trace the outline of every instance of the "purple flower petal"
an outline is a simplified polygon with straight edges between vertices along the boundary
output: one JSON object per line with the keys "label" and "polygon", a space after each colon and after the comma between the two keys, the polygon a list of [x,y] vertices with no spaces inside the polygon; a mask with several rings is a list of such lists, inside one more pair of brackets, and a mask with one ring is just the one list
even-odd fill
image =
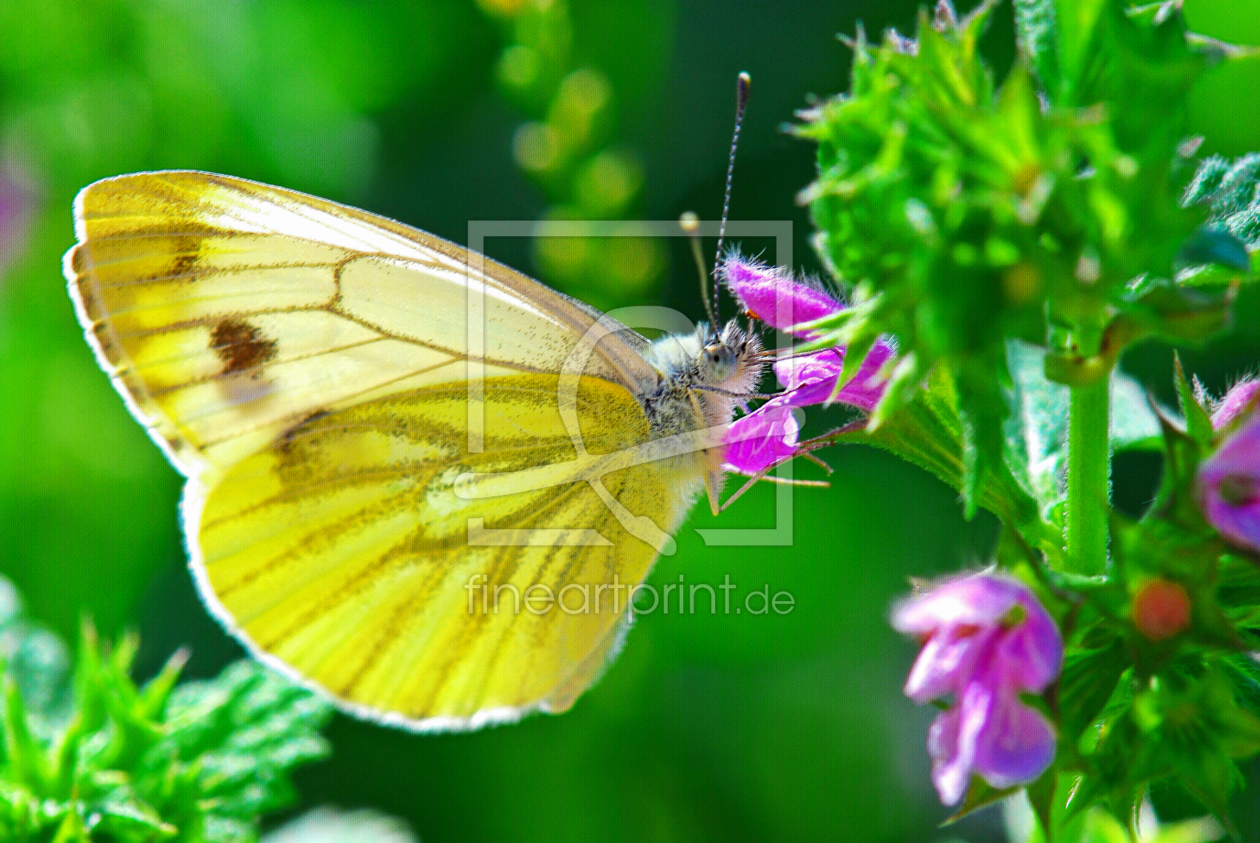
{"label": "purple flower petal", "polygon": [[987,706],[985,711],[983,728],[978,730],[973,759],[974,769],[990,786],[1001,789],[1029,783],[1041,776],[1053,761],[1056,745],[1055,729],[1042,713],[1020,701],[1014,689],[998,685],[995,689],[989,685],[984,688]]}
{"label": "purple flower petal", "polygon": [[1013,690],[990,682],[976,681],[969,684],[956,705],[938,717],[929,732],[928,749],[933,761],[933,781],[943,804],[955,804],[963,798],[974,772],[995,788],[1002,789],[1030,783],[1040,777],[1053,761],[1056,745],[1056,733],[1051,723],[1039,712],[1021,702]]}
{"label": "purple flower petal", "polygon": [[975,671],[977,662],[990,648],[1000,631],[996,628],[982,628],[974,626],[956,625],[936,632],[924,644],[908,676],[903,690],[907,696],[919,703],[927,703],[961,691]]}
{"label": "purple flower petal", "polygon": [[[799,425],[787,416],[788,408],[836,402],[850,404],[870,413],[882,398],[886,383],[880,372],[894,352],[884,341],[872,348],[853,378],[838,389],[844,361],[844,348],[834,348],[781,361],[773,366],[786,391],[730,426],[724,441],[729,445],[724,467],[729,471],[754,475],[797,454]],[[803,338],[817,338],[818,332],[793,330],[798,325],[808,323],[842,310],[844,305],[817,285],[800,282],[785,271],[731,255],[723,261],[720,271],[726,284],[748,312],[773,327],[788,330]]]}
{"label": "purple flower petal", "polygon": [[1064,654],[1063,642],[1057,626],[1045,610],[1030,594],[1019,600],[1025,614],[1023,620],[1006,630],[998,642],[994,660],[1003,670],[1002,681],[1022,692],[1042,693],[1059,674]]}
{"label": "purple flower petal", "polygon": [[735,421],[729,428],[724,440],[729,446],[725,470],[751,476],[796,454],[799,425],[790,413],[791,408],[826,403],[830,401],[849,404],[870,412],[880,400],[886,383],[877,373],[892,351],[881,342],[872,350],[854,378],[837,392],[836,387],[843,364],[843,350],[830,349],[778,362],[773,366],[785,390],[751,413]]}
{"label": "purple flower petal", "polygon": [[785,270],[735,256],[728,256],[721,264],[719,272],[727,287],[740,303],[744,310],[772,327],[789,332],[806,339],[813,339],[819,335],[814,331],[791,330],[797,326],[812,322],[842,310],[845,306],[818,285],[799,281]]}
{"label": "purple flower petal", "polygon": [[727,431],[723,441],[727,444],[724,467],[726,471],[752,476],[794,456],[797,450],[799,425],[793,413],[791,404],[773,399],[757,410],[733,422]]}
{"label": "purple flower petal", "polygon": [[[927,744],[929,755],[933,762],[932,771],[933,783],[943,804],[951,805],[960,801],[966,793],[970,780],[974,751],[963,752],[960,746],[961,717],[959,708],[955,707],[938,715],[929,728]],[[967,741],[968,749],[973,750],[975,741]]]}
{"label": "purple flower petal", "polygon": [[879,373],[892,354],[891,346],[881,342],[872,348],[854,376],[837,391],[837,387],[844,363],[844,349],[833,348],[776,362],[773,367],[776,374],[785,389],[791,392],[791,403],[797,406],[831,403],[845,403],[870,413],[883,397],[886,381]]}
{"label": "purple flower petal", "polygon": [[1200,465],[1198,474],[1199,500],[1207,520],[1230,542],[1260,551],[1260,414],[1252,417],[1221,445],[1219,449]]}
{"label": "purple flower petal", "polygon": [[894,611],[891,625],[900,632],[925,636],[939,628],[963,624],[975,626],[990,626],[1001,621],[1029,590],[1022,583],[1006,577],[990,574],[974,574],[946,581],[926,593],[902,602]]}

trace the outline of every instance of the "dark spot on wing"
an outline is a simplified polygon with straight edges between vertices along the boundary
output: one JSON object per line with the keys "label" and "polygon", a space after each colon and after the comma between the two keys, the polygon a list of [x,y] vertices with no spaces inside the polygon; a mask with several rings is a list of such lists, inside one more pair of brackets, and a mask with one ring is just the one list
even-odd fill
{"label": "dark spot on wing", "polygon": [[228,318],[218,323],[211,333],[210,346],[224,363],[223,375],[257,368],[276,357],[277,344],[276,340],[265,337],[257,327],[238,319]]}
{"label": "dark spot on wing", "polygon": [[175,259],[167,271],[169,275],[178,277],[190,274],[195,270],[200,257],[199,251],[202,241],[202,237],[192,237],[182,236],[176,238],[174,251]]}
{"label": "dark spot on wing", "polygon": [[291,452],[299,440],[299,436],[307,436],[316,432],[309,428],[313,423],[329,415],[329,411],[320,409],[309,413],[284,432],[280,441],[280,447],[283,453]]}

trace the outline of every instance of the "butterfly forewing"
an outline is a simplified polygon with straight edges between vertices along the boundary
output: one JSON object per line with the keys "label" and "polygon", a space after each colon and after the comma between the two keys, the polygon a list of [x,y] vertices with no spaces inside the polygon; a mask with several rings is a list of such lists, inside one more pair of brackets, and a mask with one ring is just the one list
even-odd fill
{"label": "butterfly forewing", "polygon": [[[183,515],[194,572],[206,602],[256,653],[329,691],[352,712],[417,728],[463,728],[513,717],[528,709],[563,710],[598,675],[624,624],[629,587],[643,581],[658,548],[625,532],[629,517],[649,518],[664,534],[677,529],[696,482],[667,463],[617,462],[592,480],[574,469],[578,449],[558,398],[566,362],[600,314],[496,263],[398,223],[298,193],[202,172],[167,172],[117,177],[86,187],[75,202],[79,244],[66,256],[66,273],[85,333],[131,409],[188,479]],[[634,447],[650,437],[637,397],[652,389],[661,377],[643,357],[646,340],[620,329],[597,344],[578,388],[582,448],[594,455]],[[458,495],[460,476],[500,477],[494,497]],[[594,605],[596,587],[622,584],[614,605],[609,591]],[[470,351],[483,386],[469,391]],[[476,415],[485,427],[470,440],[469,419]],[[513,472],[525,470],[531,481],[513,488]]]}
{"label": "butterfly forewing", "polygon": [[[309,414],[467,376],[469,288],[476,290],[484,376],[533,371],[556,371],[600,314],[515,272],[424,233],[360,211],[281,189],[204,173],[170,172],[117,177],[86,187],[75,202],[80,243],[67,257],[66,272],[89,339],[136,414],[186,475],[222,469],[262,447]],[[639,393],[658,376],[641,358],[642,338],[622,330],[600,342],[586,370]]]}

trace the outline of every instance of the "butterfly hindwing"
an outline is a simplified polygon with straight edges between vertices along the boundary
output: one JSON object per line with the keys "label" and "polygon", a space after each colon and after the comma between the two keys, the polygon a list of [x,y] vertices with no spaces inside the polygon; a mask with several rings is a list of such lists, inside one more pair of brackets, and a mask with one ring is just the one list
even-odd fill
{"label": "butterfly hindwing", "polygon": [[[432,387],[314,418],[276,444],[234,466],[216,486],[186,502],[186,519],[196,527],[204,579],[227,619],[244,639],[368,714],[423,729],[477,724],[534,709],[562,710],[604,665],[626,615],[631,586],[643,581],[657,550],[628,534],[585,479],[495,497],[461,500],[456,479],[468,473],[494,475],[551,466],[562,479],[578,456],[556,406],[557,378],[540,374],[491,379],[485,386],[485,451],[470,455],[466,437],[467,395],[457,387]],[[577,404],[585,448],[596,453],[621,452],[647,440],[647,427],[636,403],[624,390],[599,379],[584,379]],[[670,472],[653,462],[605,473],[600,481],[627,508],[672,532],[682,512]]]}

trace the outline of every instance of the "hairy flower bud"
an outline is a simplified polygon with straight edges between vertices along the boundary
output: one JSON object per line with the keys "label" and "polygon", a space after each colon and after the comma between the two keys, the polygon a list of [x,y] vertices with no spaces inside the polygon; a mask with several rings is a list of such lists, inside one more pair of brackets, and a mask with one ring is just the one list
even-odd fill
{"label": "hairy flower bud", "polygon": [[1228,427],[1247,413],[1255,409],[1260,391],[1260,379],[1249,378],[1236,383],[1214,407],[1211,418],[1213,428],[1219,431]]}
{"label": "hairy flower bud", "polygon": [[738,301],[745,312],[773,328],[791,333],[804,339],[814,339],[818,333],[798,327],[842,311],[845,306],[819,283],[799,280],[784,268],[772,267],[733,254],[726,257],[719,266],[719,273],[727,288]]}
{"label": "hairy flower bud", "polygon": [[1253,414],[1198,468],[1198,499],[1206,518],[1230,543],[1260,551],[1260,414]]}

